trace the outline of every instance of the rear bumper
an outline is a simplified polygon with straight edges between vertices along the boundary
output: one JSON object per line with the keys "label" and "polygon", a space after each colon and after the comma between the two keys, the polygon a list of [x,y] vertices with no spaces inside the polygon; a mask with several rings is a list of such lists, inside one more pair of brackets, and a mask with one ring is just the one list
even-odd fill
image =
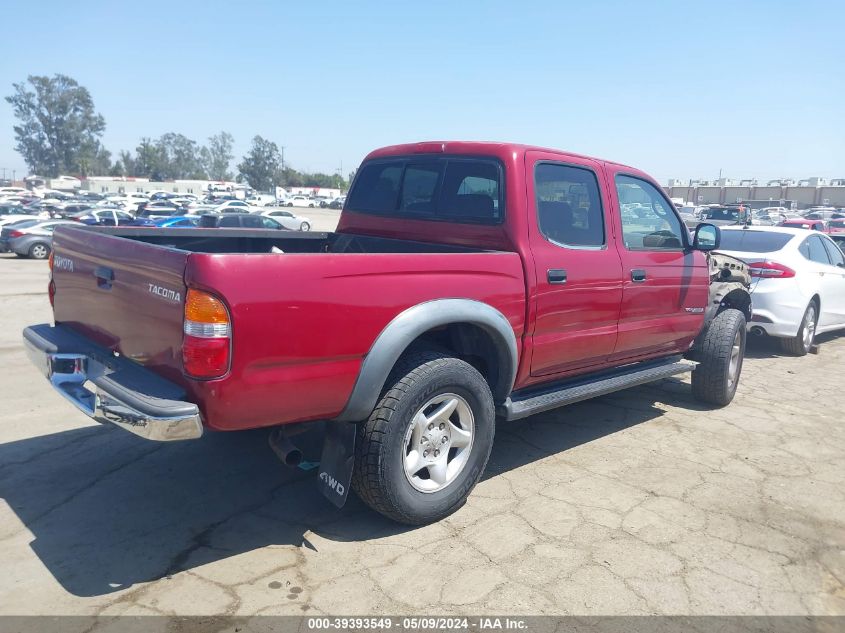
{"label": "rear bumper", "polygon": [[202,435],[203,429],[198,406],[185,400],[186,394],[180,387],[126,358],[113,355],[110,351],[81,336],[66,326],[43,324],[25,328],[23,332],[24,343],[29,357],[58,392],[88,416],[103,424],[112,424],[149,440],[164,441],[195,439]]}

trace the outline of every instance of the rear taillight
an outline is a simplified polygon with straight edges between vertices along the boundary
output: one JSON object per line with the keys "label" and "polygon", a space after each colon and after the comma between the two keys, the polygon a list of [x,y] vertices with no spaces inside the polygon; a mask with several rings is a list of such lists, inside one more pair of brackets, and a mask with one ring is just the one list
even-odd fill
{"label": "rear taillight", "polygon": [[748,269],[751,277],[764,278],[790,278],[795,277],[795,271],[792,269],[782,264],[766,260],[757,262],[748,263]]}
{"label": "rear taillight", "polygon": [[51,307],[54,307],[56,288],[55,283],[52,276],[54,264],[54,254],[52,250],[51,250],[48,257],[49,276],[48,291],[48,295]]}
{"label": "rear taillight", "polygon": [[25,233],[19,230],[11,230],[8,235],[8,237],[13,238],[21,237]]}
{"label": "rear taillight", "polygon": [[184,314],[184,333],[182,354],[184,371],[191,377],[205,379],[216,378],[223,375],[230,369],[231,325],[228,310],[221,300],[209,293],[194,289],[188,289],[186,296]]}

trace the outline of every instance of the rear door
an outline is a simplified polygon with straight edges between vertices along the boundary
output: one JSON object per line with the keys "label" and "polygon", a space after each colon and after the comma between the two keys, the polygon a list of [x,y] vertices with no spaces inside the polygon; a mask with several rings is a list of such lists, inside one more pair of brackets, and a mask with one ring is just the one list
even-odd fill
{"label": "rear door", "polygon": [[709,295],[709,272],[704,254],[689,248],[690,238],[673,205],[658,187],[638,174],[627,173],[617,168],[609,174],[611,195],[620,236],[617,242],[624,282],[618,337],[613,356],[614,360],[662,355],[674,351],[685,351],[700,330]]}
{"label": "rear door", "polygon": [[56,323],[63,323],[110,349],[152,368],[173,379],[181,379],[181,351],[185,289],[183,278],[188,252],[112,236],[99,231],[63,225],[57,227],[53,237],[54,257],[52,274],[55,285],[54,314]]}
{"label": "rear door", "polygon": [[529,151],[526,155],[529,233],[536,278],[536,313],[530,374],[540,376],[572,371],[603,364],[613,352],[616,342],[622,292],[622,270],[619,256],[613,243],[608,202],[599,164],[594,161],[567,156],[564,162],[559,154]]}

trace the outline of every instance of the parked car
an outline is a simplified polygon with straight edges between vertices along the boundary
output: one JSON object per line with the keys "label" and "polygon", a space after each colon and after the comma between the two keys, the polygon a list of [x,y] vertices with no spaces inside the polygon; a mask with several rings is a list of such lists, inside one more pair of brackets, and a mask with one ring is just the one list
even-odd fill
{"label": "parked car", "polygon": [[838,233],[845,233],[845,220],[841,219],[833,219],[827,223],[827,231],[830,235]]}
{"label": "parked car", "polygon": [[0,232],[0,252],[12,252],[21,257],[36,259],[47,259],[52,249],[52,235],[56,227],[62,224],[75,224],[74,222],[63,220],[39,220],[32,224],[25,222],[3,228]]}
{"label": "parked car", "polygon": [[154,220],[184,215],[185,211],[166,202],[152,202],[145,205],[137,212],[136,217]]}
{"label": "parked car", "polygon": [[845,258],[835,243],[824,234],[800,228],[774,227],[724,229],[720,251],[746,262],[755,281],[752,285],[752,297],[754,312],[749,328],[754,334],[767,334],[780,339],[784,350],[795,355],[804,355],[810,351],[816,334],[845,328]]}
{"label": "parked car", "polygon": [[[710,253],[719,246],[719,227],[702,223],[691,238],[660,185],[634,168],[563,152],[503,143],[437,142],[421,164],[425,144],[397,145],[372,152],[362,163],[334,234],[217,229],[202,236],[172,234],[164,244],[131,229],[58,228],[50,287],[55,323],[28,327],[23,336],[30,355],[54,385],[91,417],[156,441],[199,438],[205,427],[223,431],[272,426],[271,443],[288,464],[302,457],[289,437],[291,424],[322,419],[326,437],[317,479],[324,494],[341,507],[351,486],[370,507],[395,520],[413,525],[438,520],[461,506],[484,471],[492,445],[496,417],[513,420],[620,389],[691,371],[693,396],[719,407],[732,401],[741,373],[747,321],[751,316],[748,273],[740,260]],[[620,207],[635,201],[650,213],[628,221]],[[216,215],[220,224],[236,218],[275,223],[272,217]]]}
{"label": "parked car", "polygon": [[818,231],[823,232],[826,230],[825,223],[820,220],[816,220],[800,218],[795,219],[788,219],[777,225],[781,227],[793,228]]}
{"label": "parked car", "polygon": [[342,209],[346,199],[346,195],[340,196],[336,198],[329,203],[328,207],[332,209]]}
{"label": "parked car", "polygon": [[298,195],[287,198],[287,206],[290,207],[294,206],[314,208],[318,205],[313,199],[299,195]]}
{"label": "parked car", "polygon": [[735,206],[712,206],[702,213],[700,219],[718,226],[724,226],[744,224],[749,214],[749,210],[745,207]]}
{"label": "parked car", "polygon": [[283,210],[271,210],[262,212],[262,216],[271,217],[287,228],[292,230],[307,231],[311,230],[311,221],[306,217],[294,215],[292,212]]}
{"label": "parked car", "polygon": [[199,217],[199,222],[197,226],[200,228],[238,228],[261,229],[290,230],[274,219],[257,214],[231,212],[223,214],[206,214]]}
{"label": "parked car", "polygon": [[826,221],[838,216],[839,212],[834,207],[811,207],[802,213],[802,214],[805,219]]}
{"label": "parked car", "polygon": [[163,218],[154,221],[154,226],[161,228],[191,228],[199,226],[200,220],[200,216],[194,215],[184,215],[182,216],[175,216]]}
{"label": "parked car", "polygon": [[113,209],[92,209],[79,214],[71,216],[72,219],[86,225],[99,226],[151,226],[152,222],[146,218],[136,218],[124,211]]}
{"label": "parked car", "polygon": [[238,200],[228,200],[220,204],[219,204],[213,208],[213,213],[250,213],[258,209],[244,201]]}

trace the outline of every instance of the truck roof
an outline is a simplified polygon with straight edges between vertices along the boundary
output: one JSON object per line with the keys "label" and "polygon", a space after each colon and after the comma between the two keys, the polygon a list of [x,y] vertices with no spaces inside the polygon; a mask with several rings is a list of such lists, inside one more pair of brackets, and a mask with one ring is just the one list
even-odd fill
{"label": "truck roof", "polygon": [[614,165],[639,174],[643,172],[639,169],[617,162],[576,153],[547,147],[516,143],[492,141],[425,141],[387,146],[375,150],[366,155],[365,160],[398,155],[439,153],[454,154],[483,155],[523,154],[527,151],[533,150],[557,154],[563,157],[573,157],[591,160],[604,164]]}

